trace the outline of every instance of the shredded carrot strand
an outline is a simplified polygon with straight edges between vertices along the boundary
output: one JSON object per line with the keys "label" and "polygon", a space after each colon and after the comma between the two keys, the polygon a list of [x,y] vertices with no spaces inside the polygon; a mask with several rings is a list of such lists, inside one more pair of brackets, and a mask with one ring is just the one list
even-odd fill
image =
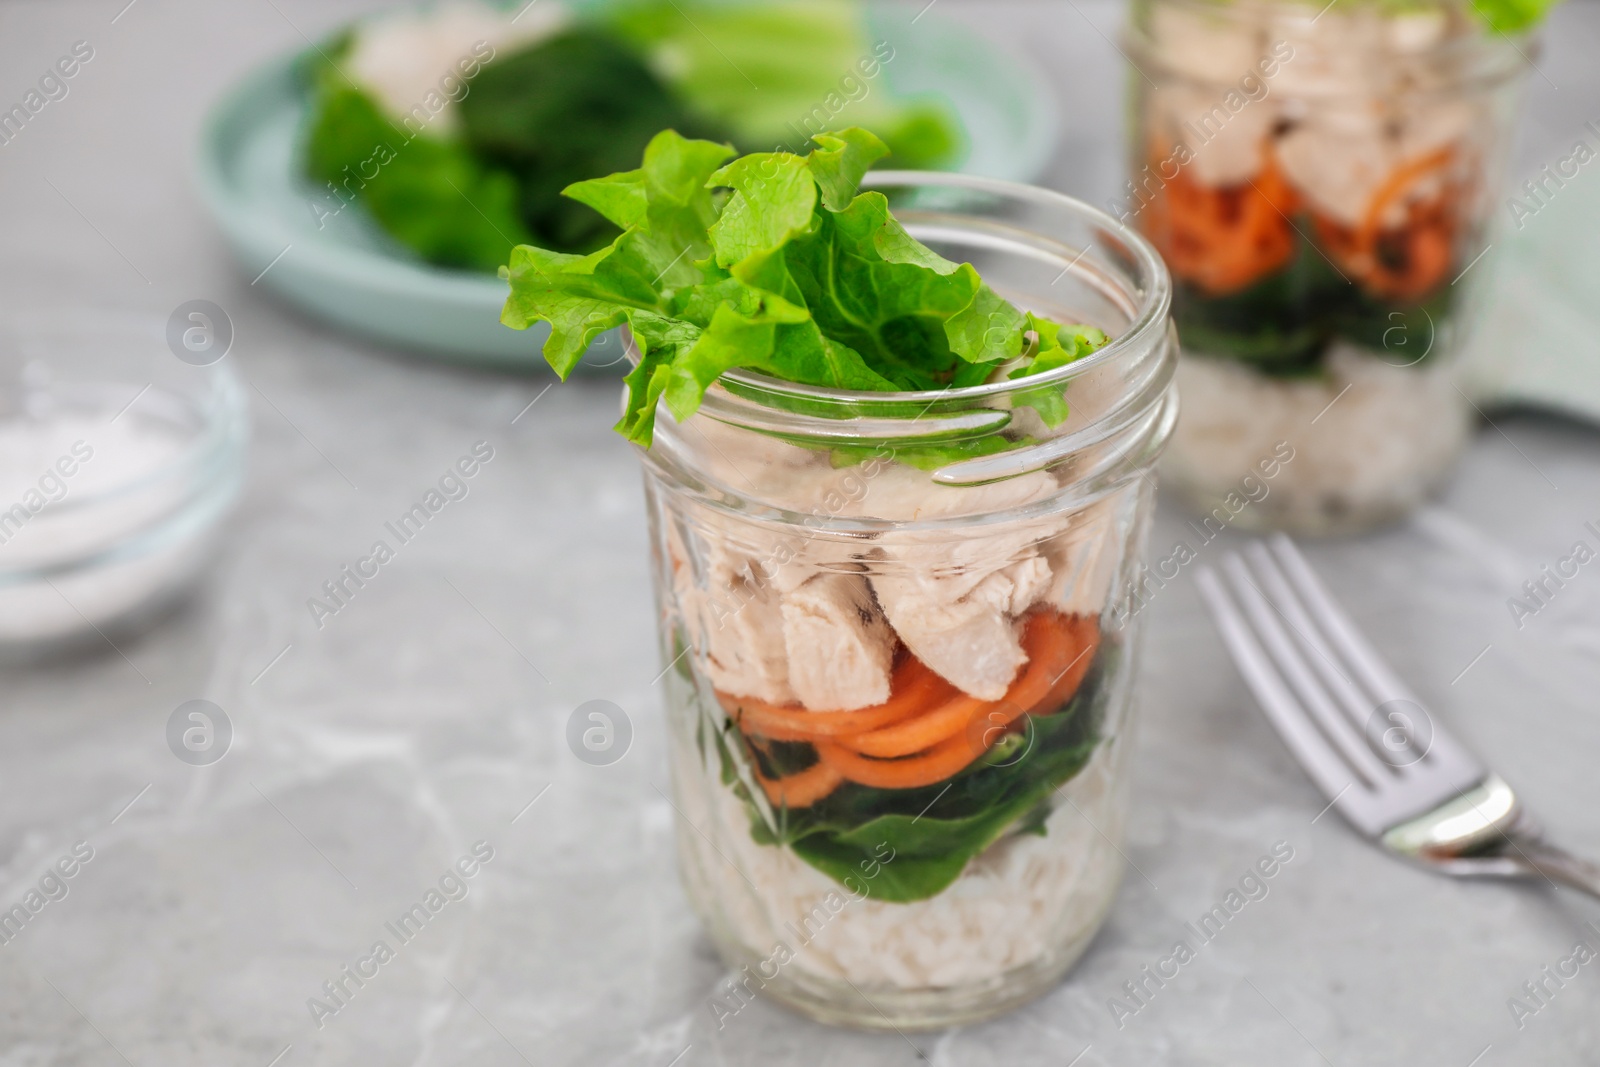
{"label": "shredded carrot strand", "polygon": [[1023,626],[1022,645],[1029,659],[1000,702],[989,702],[959,692],[911,656],[894,672],[890,700],[878,707],[848,712],[816,712],[777,707],[762,701],[718,695],[753,745],[763,747],[771,741],[805,741],[814,745],[820,762],[807,770],[775,780],[755,774],[771,802],[793,808],[812,806],[847,781],[880,788],[914,788],[943,780],[963,770],[996,744],[1024,714],[1049,714],[1059,709],[1079,689],[1100,644],[1098,620],[1043,611],[1030,614]]}
{"label": "shredded carrot strand", "polygon": [[882,761],[862,756],[837,743],[819,742],[816,747],[820,758],[846,779],[871,787],[890,789],[909,789],[937,783],[957,774],[982,754],[962,736],[955,736],[943,742],[924,755],[909,759]]}
{"label": "shredded carrot strand", "polygon": [[[851,782],[882,788],[912,788],[941,781],[966,768],[997,743],[1011,723],[1040,704],[1080,661],[1090,659],[1074,650],[1077,627],[1066,616],[1042,612],[1029,616],[1022,641],[1030,659],[1001,702],[984,702],[963,696],[894,731],[879,731],[876,738],[857,737],[817,743],[818,756]],[[906,755],[898,759],[872,759],[872,755]]]}
{"label": "shredded carrot strand", "polygon": [[[1182,169],[1164,183],[1140,215],[1141,227],[1157,246],[1174,273],[1212,296],[1224,296],[1244,289],[1292,262],[1299,237],[1289,219],[1304,206],[1268,147],[1262,171],[1246,182],[1226,187],[1203,186]],[[1379,299],[1416,300],[1440,286],[1455,260],[1459,190],[1449,186],[1431,204],[1409,203],[1403,223],[1385,228],[1383,219],[1424,179],[1449,166],[1456,149],[1447,146],[1402,163],[1384,179],[1370,199],[1360,223],[1347,227],[1312,212],[1318,242],[1346,275]],[[1155,150],[1151,160],[1166,160],[1172,153]]]}
{"label": "shredded carrot strand", "polygon": [[1048,715],[1060,710],[1075,696],[1096,656],[1100,645],[1101,635],[1098,619],[1090,616],[1073,616],[1066,621],[1072,632],[1073,659],[1063,666],[1054,683],[1042,701],[1031,709],[1033,715]]}
{"label": "shredded carrot strand", "polygon": [[848,737],[842,741],[855,752],[876,757],[897,757],[915,754],[949,738],[964,729],[977,711],[986,706],[986,702],[962,693],[954,699],[930,711],[889,727]]}
{"label": "shredded carrot strand", "polygon": [[1141,226],[1156,244],[1175,274],[1218,296],[1240,290],[1292,261],[1297,237],[1288,218],[1299,209],[1299,199],[1269,149],[1263,167],[1255,177],[1227,187],[1208,187],[1194,180],[1186,171],[1180,170],[1163,185],[1140,216]]}
{"label": "shredded carrot strand", "polygon": [[832,793],[842,783],[843,778],[835,768],[823,762],[819,762],[811,767],[794,774],[775,779],[768,778],[757,770],[755,776],[772,805],[792,809],[809,807]]}
{"label": "shredded carrot strand", "polygon": [[1452,148],[1447,146],[1398,167],[1387,177],[1374,194],[1356,235],[1356,247],[1369,252],[1375,248],[1383,216],[1390,206],[1400,199],[1412,185],[1422,178],[1448,164],[1453,154]]}
{"label": "shredded carrot strand", "polygon": [[912,716],[952,691],[951,687],[915,658],[908,656],[891,678],[891,697],[882,705],[853,711],[809,711],[798,708],[782,708],[754,698],[718,695],[729,715],[750,731],[777,740],[809,740],[815,737],[836,737],[879,728]]}

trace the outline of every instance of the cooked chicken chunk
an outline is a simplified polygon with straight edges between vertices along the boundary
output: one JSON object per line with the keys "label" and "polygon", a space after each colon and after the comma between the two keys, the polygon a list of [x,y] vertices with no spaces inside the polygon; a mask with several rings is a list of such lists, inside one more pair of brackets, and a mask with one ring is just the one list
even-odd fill
{"label": "cooked chicken chunk", "polygon": [[692,646],[698,651],[709,680],[718,690],[731,695],[752,697],[779,704],[792,702],[783,632],[783,620],[778,589],[772,581],[763,579],[746,558],[741,561],[718,541],[708,553],[710,574],[697,575],[678,529],[669,523],[667,539],[674,590]]}
{"label": "cooked chicken chunk", "polygon": [[498,54],[505,54],[559,33],[571,20],[564,8],[550,3],[512,18],[491,5],[475,1],[441,4],[425,11],[396,11],[359,23],[341,67],[359,85],[373,94],[391,115],[402,119],[423,116],[429,133],[443,135],[453,132],[458,124],[453,100],[444,94],[446,76],[461,74]]}
{"label": "cooked chicken chunk", "polygon": [[774,587],[766,583],[749,583],[741,579],[718,596],[699,597],[701,643],[708,675],[716,689],[737,696],[751,696],[777,704],[791,703],[794,695],[790,687],[780,599]]}
{"label": "cooked chicken chunk", "polygon": [[864,575],[823,572],[781,598],[782,631],[788,662],[788,686],[803,705],[812,710],[849,710],[884,703],[890,696],[890,676],[896,640],[876,605]]}
{"label": "cooked chicken chunk", "polygon": [[1242,18],[1230,17],[1232,12],[1207,13],[1167,4],[1153,7],[1150,30],[1165,63],[1177,72],[1200,81],[1221,85],[1231,85],[1252,71],[1269,43],[1262,27],[1244,27]]}
{"label": "cooked chicken chunk", "polygon": [[[1202,184],[1217,187],[1240,184],[1256,176],[1264,166],[1266,139],[1280,115],[1277,101],[1269,95],[1253,100],[1236,91],[1223,91],[1209,85],[1199,88],[1180,85],[1153,94],[1154,119],[1164,141],[1172,145],[1185,144],[1193,155],[1186,165],[1194,179]],[[1170,177],[1163,170],[1158,177]]]}
{"label": "cooked chicken chunk", "polygon": [[[943,519],[966,515],[988,515],[1033,503],[1059,491],[1058,485],[1048,473],[1036,472],[981,486],[955,487],[931,484],[929,473],[899,464],[881,466],[875,475],[865,480],[865,488],[856,499],[848,501],[840,512],[844,516],[906,522]],[[940,534],[908,536],[948,543],[949,536]]]}
{"label": "cooked chicken chunk", "polygon": [[1046,545],[1045,556],[1052,568],[1052,580],[1044,601],[1063,613],[1099,617],[1107,606],[1120,557],[1119,547],[1125,542],[1124,532],[1118,528],[1119,504],[1126,496],[1101,500],[1075,516],[1070,531]]}
{"label": "cooked chicken chunk", "polygon": [[[1417,164],[1442,148],[1465,140],[1475,119],[1472,108],[1453,102],[1409,105],[1404,117],[1374,102],[1342,108],[1326,107],[1279,141],[1277,151],[1286,175],[1320,212],[1352,227],[1362,225],[1382,186],[1404,165]],[[1407,201],[1436,198],[1447,169],[1439,167],[1409,184],[1404,197],[1391,200],[1379,222],[1385,226],[1403,222]]]}
{"label": "cooked chicken chunk", "polygon": [[906,575],[884,574],[874,577],[873,586],[892,626],[914,655],[956,687],[973,696],[990,701],[1002,699],[1026,657],[1018,638],[1014,619],[1044,595],[1050,584],[1051,571],[1047,561],[1036,555],[990,572],[964,593],[956,592],[967,584],[962,577],[940,578],[926,573]]}

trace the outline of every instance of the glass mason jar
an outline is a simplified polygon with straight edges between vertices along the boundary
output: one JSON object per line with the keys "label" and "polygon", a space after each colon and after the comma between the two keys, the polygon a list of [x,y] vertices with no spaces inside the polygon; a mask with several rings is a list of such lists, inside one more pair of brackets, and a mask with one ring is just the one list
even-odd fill
{"label": "glass mason jar", "polygon": [[[1475,286],[1488,278],[1482,257],[1507,158],[1512,123],[1533,42],[1496,35],[1474,19],[1468,3],[1383,4],[1354,0],[1337,5],[1293,0],[1135,0],[1128,39],[1133,93],[1132,179],[1112,210],[1152,239],[1174,275],[1174,311],[1185,355],[1178,373],[1185,413],[1163,467],[1163,480],[1220,523],[1319,534],[1352,532],[1401,517],[1427,497],[1447,475],[1466,443],[1473,408],[1458,386],[1457,359]],[[1289,458],[1259,501],[1247,481],[1275,456]]]}
{"label": "glass mason jar", "polygon": [[[1072,967],[1106,916],[1121,877],[1136,629],[1127,616],[1153,500],[1152,468],[1176,421],[1175,352],[1166,269],[1145,240],[1091,207],[1044,190],[952,175],[880,171],[865,186],[886,192],[910,233],[950,260],[972,262],[995,289],[1029,311],[1106,330],[1113,342],[1085,359],[1034,378],[928,393],[856,393],[801,386],[742,371],[726,375],[683,425],[662,417],[644,463],[661,621],[680,868],[689,896],[734,975],[707,1005],[723,1026],[759,991],[822,1021],[874,1028],[940,1027],[990,1016],[1041,993]],[[1067,399],[1069,419],[1050,430],[1023,401],[1044,391]]]}

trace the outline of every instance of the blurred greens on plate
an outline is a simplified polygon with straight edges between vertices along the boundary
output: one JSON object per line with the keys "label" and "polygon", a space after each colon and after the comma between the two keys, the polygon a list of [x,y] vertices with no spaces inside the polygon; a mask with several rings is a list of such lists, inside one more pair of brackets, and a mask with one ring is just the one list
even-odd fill
{"label": "blurred greens on plate", "polygon": [[861,122],[884,131],[897,166],[935,167],[952,160],[961,133],[949,109],[933,101],[894,101],[872,91],[894,46],[871,41],[858,8],[847,0],[807,0],[747,5],[633,2],[580,16],[550,0],[540,0],[518,14],[464,2],[423,12],[399,12],[354,25],[310,64],[314,100],[306,161],[309,176],[326,183],[328,212],[358,199],[389,234],[433,264],[492,272],[505,263],[513,244],[535,243],[569,252],[590,252],[613,241],[618,231],[595,211],[560,194],[574,183],[626,169],[662,129],[734,144],[747,151],[783,146],[804,153],[809,135]]}
{"label": "blurred greens on plate", "polygon": [[496,323],[506,289],[495,273],[518,243],[581,253],[607,246],[618,231],[593,209],[561,195],[566,186],[627,168],[661,129],[731,143],[741,151],[809,151],[812,134],[858,124],[878,131],[893,152],[883,167],[957,169],[1020,181],[1038,177],[1057,144],[1056,115],[1047,86],[1032,67],[985,45],[958,26],[898,8],[841,0],[539,0],[512,6],[457,0],[373,15],[257,72],[220,104],[209,123],[201,158],[201,191],[246,271],[312,313],[377,339],[458,359],[537,364],[542,337],[515,334]]}

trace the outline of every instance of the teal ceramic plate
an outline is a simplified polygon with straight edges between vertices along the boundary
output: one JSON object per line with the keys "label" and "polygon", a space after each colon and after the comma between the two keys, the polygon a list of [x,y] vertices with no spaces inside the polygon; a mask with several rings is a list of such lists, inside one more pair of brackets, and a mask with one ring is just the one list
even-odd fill
{"label": "teal ceramic plate", "polygon": [[[198,177],[203,197],[245,273],[316,317],[378,341],[453,361],[529,366],[539,363],[543,331],[516,332],[498,324],[506,286],[497,277],[431,268],[394,243],[362,212],[346,209],[320,229],[311,209],[319,191],[301,177],[299,146],[308,102],[296,73],[299,56],[291,54],[256,70],[221,101],[205,124]],[[897,9],[882,8],[872,12],[873,34],[895,46],[896,61],[884,69],[891,91],[899,95],[937,94],[959,114],[968,144],[962,172],[1020,181],[1039,179],[1058,145],[1059,126],[1053,91],[1041,71],[1021,57],[997,51],[965,28],[931,14],[916,20]]]}

